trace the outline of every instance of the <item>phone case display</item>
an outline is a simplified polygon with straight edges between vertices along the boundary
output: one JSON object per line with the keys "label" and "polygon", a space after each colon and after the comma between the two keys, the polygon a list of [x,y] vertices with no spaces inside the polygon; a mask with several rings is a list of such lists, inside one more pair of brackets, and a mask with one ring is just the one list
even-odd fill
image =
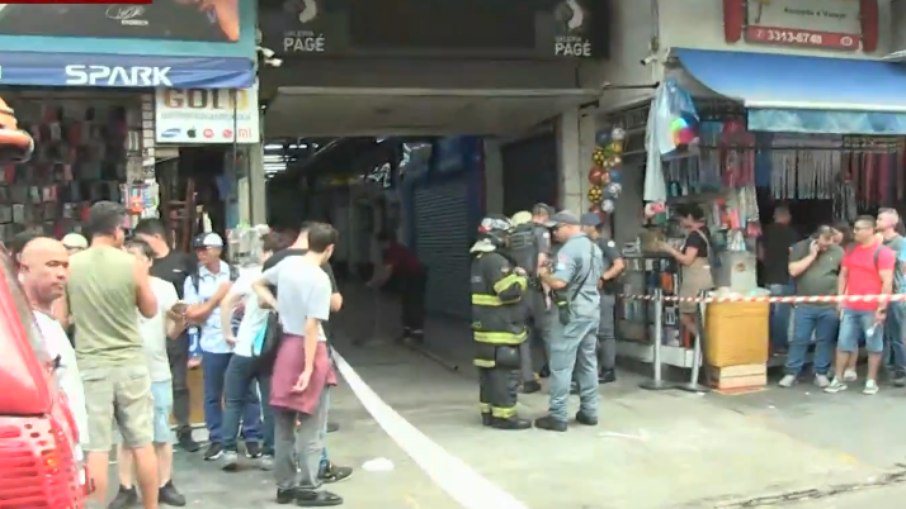
{"label": "phone case display", "polygon": [[[667,296],[673,296],[679,282],[676,262],[672,258],[660,256],[625,257],[626,268],[623,278],[623,287],[621,291],[622,295],[653,295],[658,288]],[[622,339],[643,342],[648,342],[654,337],[653,322],[655,303],[647,300],[621,299],[617,312],[617,317],[620,324]],[[676,317],[675,303],[664,303],[665,344],[673,344],[666,341],[670,338],[676,339],[676,345],[680,344],[676,318],[668,320],[668,314]],[[673,309],[669,314],[667,309]]]}
{"label": "phone case display", "polygon": [[141,219],[158,217],[159,198],[160,194],[157,182],[153,180],[143,182],[138,182],[130,184],[123,184],[120,186],[123,205],[126,207],[128,214],[125,227],[131,230]]}
{"label": "phone case display", "polygon": [[59,238],[71,231],[78,231],[91,203],[101,200],[122,201],[122,191],[119,184],[126,179],[127,164],[132,156],[140,155],[141,147],[132,143],[131,128],[127,120],[128,100],[121,104],[108,100],[40,100],[28,98],[12,98],[22,128],[30,133],[35,143],[35,149],[31,160],[25,164],[3,166],[0,196],[0,236],[5,242],[19,232],[29,230]]}

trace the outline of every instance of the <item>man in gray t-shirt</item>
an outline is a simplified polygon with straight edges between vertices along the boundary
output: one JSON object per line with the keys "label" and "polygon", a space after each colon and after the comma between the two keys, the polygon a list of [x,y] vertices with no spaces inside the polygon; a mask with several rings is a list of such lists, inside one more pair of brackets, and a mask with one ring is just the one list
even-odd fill
{"label": "man in gray t-shirt", "polygon": [[318,341],[326,341],[322,323],[328,320],[330,312],[331,285],[329,277],[321,267],[313,264],[304,256],[288,257],[263,273],[262,277],[267,283],[280,288],[276,301],[281,324],[285,333],[301,336],[305,336],[306,323],[310,317],[318,320],[319,337]]}
{"label": "man in gray t-shirt", "polygon": [[[838,324],[838,313],[835,303],[802,303],[795,306],[793,322],[793,335],[790,342],[786,365],[786,374],[780,382],[780,387],[790,387],[795,383],[805,363],[807,351],[813,334],[816,340],[814,363],[816,385],[823,388],[829,384],[828,373],[832,359]],[[796,295],[807,296],[836,295],[838,290],[838,278],[844,250],[833,242],[834,229],[823,225],[813,236],[796,244],[791,248],[788,270],[795,283]]]}

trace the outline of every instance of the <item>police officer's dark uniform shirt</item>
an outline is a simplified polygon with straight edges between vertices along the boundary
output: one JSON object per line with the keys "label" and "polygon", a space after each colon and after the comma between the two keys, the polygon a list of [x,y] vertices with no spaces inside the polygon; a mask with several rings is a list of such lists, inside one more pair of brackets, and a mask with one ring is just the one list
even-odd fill
{"label": "police officer's dark uniform shirt", "polygon": [[182,253],[171,250],[166,256],[154,259],[150,272],[151,276],[156,277],[173,284],[180,299],[183,299],[184,287],[184,282],[196,268],[197,262],[195,257],[186,253]]}
{"label": "police officer's dark uniform shirt", "polygon": [[[622,258],[622,255],[618,249],[616,244],[613,240],[601,237],[597,241],[597,246],[601,249],[603,256],[603,263],[602,274],[607,272],[614,264],[615,260]],[[606,281],[602,290],[607,295],[615,293],[615,289],[613,287],[613,281]]]}

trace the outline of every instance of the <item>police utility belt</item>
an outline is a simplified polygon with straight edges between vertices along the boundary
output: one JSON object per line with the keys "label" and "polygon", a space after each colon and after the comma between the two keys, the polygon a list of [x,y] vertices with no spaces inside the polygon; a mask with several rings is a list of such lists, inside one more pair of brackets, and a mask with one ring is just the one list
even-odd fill
{"label": "police utility belt", "polygon": [[589,258],[589,265],[582,279],[569,297],[565,291],[554,292],[554,302],[557,307],[559,320],[562,325],[566,325],[573,319],[573,312],[572,307],[578,295],[587,281],[591,274],[594,256],[594,243],[591,246],[591,255]]}

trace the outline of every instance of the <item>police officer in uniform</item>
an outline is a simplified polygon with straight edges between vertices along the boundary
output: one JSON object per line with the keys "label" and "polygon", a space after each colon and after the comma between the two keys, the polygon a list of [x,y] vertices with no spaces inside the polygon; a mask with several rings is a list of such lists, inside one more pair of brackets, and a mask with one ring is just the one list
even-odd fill
{"label": "police officer in uniform", "polygon": [[599,383],[604,384],[614,382],[616,378],[615,373],[616,341],[615,318],[615,306],[616,294],[619,290],[616,281],[625,268],[625,263],[614,241],[602,234],[603,225],[597,213],[585,213],[581,219],[582,231],[596,242],[603,255],[603,273],[599,282],[600,298],[600,321],[598,331],[598,349]]}
{"label": "police officer in uniform", "polygon": [[601,249],[581,230],[579,217],[568,211],[562,211],[553,215],[547,225],[552,229],[555,240],[563,244],[557,254],[553,271],[543,267],[539,274],[543,282],[555,291],[556,319],[552,319],[551,336],[549,340],[550,394],[549,414],[535,420],[535,426],[541,429],[563,432],[567,430],[567,402],[574,368],[580,396],[580,408],[575,420],[580,424],[592,426],[598,423],[598,365],[596,351],[598,330],[600,319],[600,295],[598,289],[598,282],[603,273]]}
{"label": "police officer in uniform", "polygon": [[522,300],[526,292],[527,280],[524,270],[518,267],[503,253],[511,226],[510,221],[504,217],[489,216],[483,219],[479,228],[479,238],[469,251],[473,257],[470,280],[472,304],[472,320],[473,338],[476,344],[476,352],[474,363],[479,370],[480,398],[482,421],[484,425],[506,430],[519,430],[531,428],[531,422],[518,416],[516,410],[517,396],[520,380],[520,346],[527,338],[524,307]]}

